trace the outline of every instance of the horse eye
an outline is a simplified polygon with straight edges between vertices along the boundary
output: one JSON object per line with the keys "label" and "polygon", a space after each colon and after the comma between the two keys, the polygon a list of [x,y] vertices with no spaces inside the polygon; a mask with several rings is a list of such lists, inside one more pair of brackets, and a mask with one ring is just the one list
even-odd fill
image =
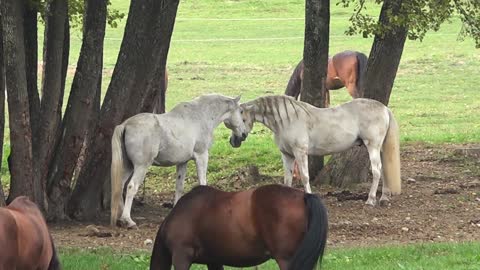
{"label": "horse eye", "polygon": [[243,114],[243,110],[240,110],[240,113]]}

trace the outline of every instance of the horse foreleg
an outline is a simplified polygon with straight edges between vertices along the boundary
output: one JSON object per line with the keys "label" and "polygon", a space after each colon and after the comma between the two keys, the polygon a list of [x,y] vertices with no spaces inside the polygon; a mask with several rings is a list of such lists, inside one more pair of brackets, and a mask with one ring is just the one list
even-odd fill
{"label": "horse foreleg", "polygon": [[178,252],[174,252],[172,259],[173,265],[175,270],[189,270],[192,263],[190,257],[185,253],[177,251]]}
{"label": "horse foreleg", "polygon": [[130,215],[132,203],[133,199],[145,177],[148,167],[144,166],[135,166],[133,174],[131,179],[127,187],[127,193],[125,202],[125,206],[120,220],[127,223],[127,228],[131,228],[136,226],[136,223],[132,220]]}
{"label": "horse foreleg", "polygon": [[303,152],[301,152],[295,153],[295,159],[298,165],[302,182],[304,186],[304,189],[306,193],[311,193],[311,189],[309,181],[308,160],[308,156],[304,150]]}
{"label": "horse foreleg", "polygon": [[175,195],[174,206],[182,196],[184,191],[184,182],[186,174],[187,168],[187,163],[181,163],[183,164],[178,164],[176,167],[177,172],[176,185]]}
{"label": "horse foreleg", "polygon": [[194,154],[195,162],[196,164],[197,174],[199,185],[207,185],[207,181],[206,176],[207,172],[208,160],[208,151],[205,152],[200,154]]}
{"label": "horse foreleg", "polygon": [[294,163],[295,159],[289,155],[282,153],[282,159],[284,167],[284,184],[290,187],[292,186],[293,171],[294,167]]}
{"label": "horse foreleg", "polygon": [[378,187],[381,174],[382,167],[380,155],[380,147],[373,146],[371,145],[367,145],[367,148],[369,155],[371,163],[373,179],[369,194],[368,201],[367,199],[366,204],[374,206],[376,203],[376,194]]}

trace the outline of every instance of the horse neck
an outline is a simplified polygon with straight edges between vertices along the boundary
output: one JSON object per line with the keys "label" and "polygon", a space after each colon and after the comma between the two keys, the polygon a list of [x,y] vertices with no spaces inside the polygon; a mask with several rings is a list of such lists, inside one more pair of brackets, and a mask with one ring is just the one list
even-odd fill
{"label": "horse neck", "polygon": [[227,103],[217,103],[215,104],[209,104],[208,109],[209,107],[209,109],[203,112],[205,116],[205,120],[208,126],[212,129],[216,128],[216,127],[226,119],[228,118],[230,111],[229,104]]}
{"label": "horse neck", "polygon": [[260,98],[254,101],[253,100],[254,109],[253,114],[253,118],[255,122],[259,122],[263,124],[268,128],[274,132],[277,132],[280,128],[280,127],[284,125],[286,121],[282,116],[282,112],[285,113],[285,108],[281,107],[278,101],[271,98]]}

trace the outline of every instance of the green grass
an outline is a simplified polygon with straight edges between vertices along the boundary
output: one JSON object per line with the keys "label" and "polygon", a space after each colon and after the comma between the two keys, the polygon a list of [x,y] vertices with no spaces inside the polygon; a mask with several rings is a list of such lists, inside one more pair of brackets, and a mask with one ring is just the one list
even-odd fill
{"label": "green grass", "polygon": [[[274,0],[270,1],[250,0],[182,0],[180,4],[168,61],[170,79],[167,95],[167,109],[171,109],[176,104],[206,93],[220,93],[232,96],[241,94],[243,102],[267,94],[282,94],[293,68],[302,56],[304,23],[304,0]],[[480,102],[478,88],[480,54],[471,39],[461,42],[456,40],[461,26],[458,18],[453,18],[452,23],[443,25],[439,32],[427,34],[423,42],[407,41],[389,105],[400,123],[402,143],[421,141],[431,143],[459,143],[480,141]],[[273,143],[271,133],[259,125],[240,149],[232,149],[228,143],[229,131],[222,125],[216,132],[214,144],[211,150],[208,177],[210,182],[233,174],[238,168],[251,164],[257,165],[262,173],[281,176],[282,170],[279,152]],[[330,54],[349,49],[358,50],[368,54],[373,40],[343,35],[349,23],[348,18],[352,11],[335,5],[333,0],[331,9]],[[106,90],[117,58],[126,19],[115,29],[107,28],[104,53],[105,76],[103,82],[103,94]],[[81,33],[77,28],[72,35],[70,62],[72,66],[76,64],[81,43]],[[165,169],[152,169],[150,177],[163,181],[172,178],[173,168]],[[332,105],[351,100],[345,90],[332,91]],[[113,6],[127,14],[129,2],[121,0],[112,0]],[[379,6],[369,2],[368,11],[377,17]],[[195,176],[194,166],[189,165],[189,176]],[[169,180],[164,187],[173,190],[173,181]],[[4,147],[9,152],[8,129]],[[235,21],[229,20],[203,20],[210,19],[240,19]],[[245,20],[250,18],[265,20]],[[284,18],[282,20],[265,18]]]}
{"label": "green grass", "polygon": [[[430,270],[444,269],[455,270],[480,269],[480,243],[443,243],[441,244],[421,244],[401,246],[380,247],[368,248],[356,248],[328,249],[324,258],[322,269],[327,270],[341,269],[360,270],[383,270],[394,269],[417,270]],[[90,250],[67,249],[65,250],[61,249],[61,259],[64,269],[74,270],[77,269],[114,269],[118,270],[125,269],[148,269],[149,261],[149,255],[141,251],[123,255],[115,254],[110,249]],[[269,261],[260,267],[261,270],[279,269],[274,261]],[[196,264],[192,269],[205,269],[207,268]]]}

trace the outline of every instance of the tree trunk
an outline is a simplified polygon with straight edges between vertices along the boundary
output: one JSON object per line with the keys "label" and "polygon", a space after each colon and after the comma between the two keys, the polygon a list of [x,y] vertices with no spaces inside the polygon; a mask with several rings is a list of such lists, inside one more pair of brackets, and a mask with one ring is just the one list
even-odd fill
{"label": "tree trunk", "polygon": [[[372,47],[369,57],[365,74],[364,84],[360,86],[365,97],[377,100],[388,106],[389,99],[400,61],[407,35],[407,29],[404,27],[392,27],[391,31],[382,35],[376,35]],[[321,183],[331,184],[337,186],[343,187],[362,182],[371,181],[370,170],[370,163],[366,148],[364,145],[355,147],[342,153],[334,154],[329,162],[322,171],[318,178]],[[390,16],[397,16],[401,11],[402,1],[392,0],[385,0],[380,14],[379,23],[386,25],[390,25]]]}
{"label": "tree trunk", "polygon": [[133,114],[138,113],[143,105],[143,100],[148,96],[159,62],[164,69],[179,0],[139,0],[131,2],[126,28],[119,55],[105,99],[100,113],[99,120],[96,125],[93,139],[86,151],[86,159],[81,171],[69,204],[69,214],[78,219],[92,219],[100,210],[102,189],[105,180],[109,179],[109,170],[111,158],[111,138],[114,127]]}
{"label": "tree trunk", "polygon": [[[0,173],[3,159],[3,149],[4,137],[5,115],[5,83],[4,64],[3,37],[2,14],[1,7],[0,10]],[[0,207],[5,206],[5,196],[1,180],[1,173],[0,175]],[[2,4],[0,0],[0,7]]]}
{"label": "tree trunk", "polygon": [[58,138],[62,114],[62,109],[66,68],[66,60],[63,56],[67,55],[65,45],[66,22],[68,19],[68,11],[67,0],[49,0],[47,7],[46,15],[44,61],[42,93],[41,103],[40,122],[37,143],[33,145],[33,152],[37,163],[35,173],[35,183],[36,189],[40,188],[43,196],[45,195],[46,187],[46,179],[50,163],[53,157],[54,151]]}
{"label": "tree trunk", "polygon": [[[326,79],[328,60],[328,52],[329,42],[330,0],[306,0],[306,7],[305,31],[304,52],[303,58],[304,62],[304,72],[301,93],[301,101],[309,103],[317,107],[328,107],[328,91],[326,87]],[[310,179],[314,179],[323,166],[323,156],[309,156],[309,173]]]}
{"label": "tree trunk", "polygon": [[86,0],[83,32],[83,41],[70,95],[62,126],[62,133],[61,140],[56,150],[56,155],[50,169],[47,183],[48,183],[49,210],[48,219],[53,220],[61,220],[66,218],[66,211],[67,203],[71,193],[71,181],[92,120],[97,117],[101,87],[103,60],[103,45],[105,33],[107,6],[107,0]]}
{"label": "tree trunk", "polygon": [[38,70],[38,38],[37,17],[38,13],[37,4],[32,1],[22,0],[25,2],[24,19],[24,28],[25,56],[26,66],[27,88],[29,99],[30,122],[32,133],[32,141],[33,145],[37,144],[36,140],[38,139],[38,130],[40,115],[40,100],[38,90],[38,80],[37,76]]}
{"label": "tree trunk", "polygon": [[[155,95],[154,94],[152,105],[148,104],[144,104],[142,111],[149,112],[153,111],[153,113],[158,114],[165,113],[166,108],[165,107],[166,95],[166,91],[168,87],[168,74],[166,68],[162,68],[159,64],[157,68],[159,69],[157,78],[154,82],[153,87],[157,91],[152,91]],[[153,109],[149,107],[149,106],[153,106]]]}
{"label": "tree trunk", "polygon": [[6,83],[8,98],[9,121],[10,135],[11,154],[9,158],[9,166],[11,178],[10,190],[8,200],[9,202],[18,196],[23,195],[27,195],[35,202],[42,206],[43,204],[42,198],[38,198],[34,191],[34,176],[33,172],[31,131],[28,94],[27,86],[24,38],[23,19],[24,10],[23,1],[13,0],[3,0],[1,4],[3,31],[3,39],[5,62]]}

